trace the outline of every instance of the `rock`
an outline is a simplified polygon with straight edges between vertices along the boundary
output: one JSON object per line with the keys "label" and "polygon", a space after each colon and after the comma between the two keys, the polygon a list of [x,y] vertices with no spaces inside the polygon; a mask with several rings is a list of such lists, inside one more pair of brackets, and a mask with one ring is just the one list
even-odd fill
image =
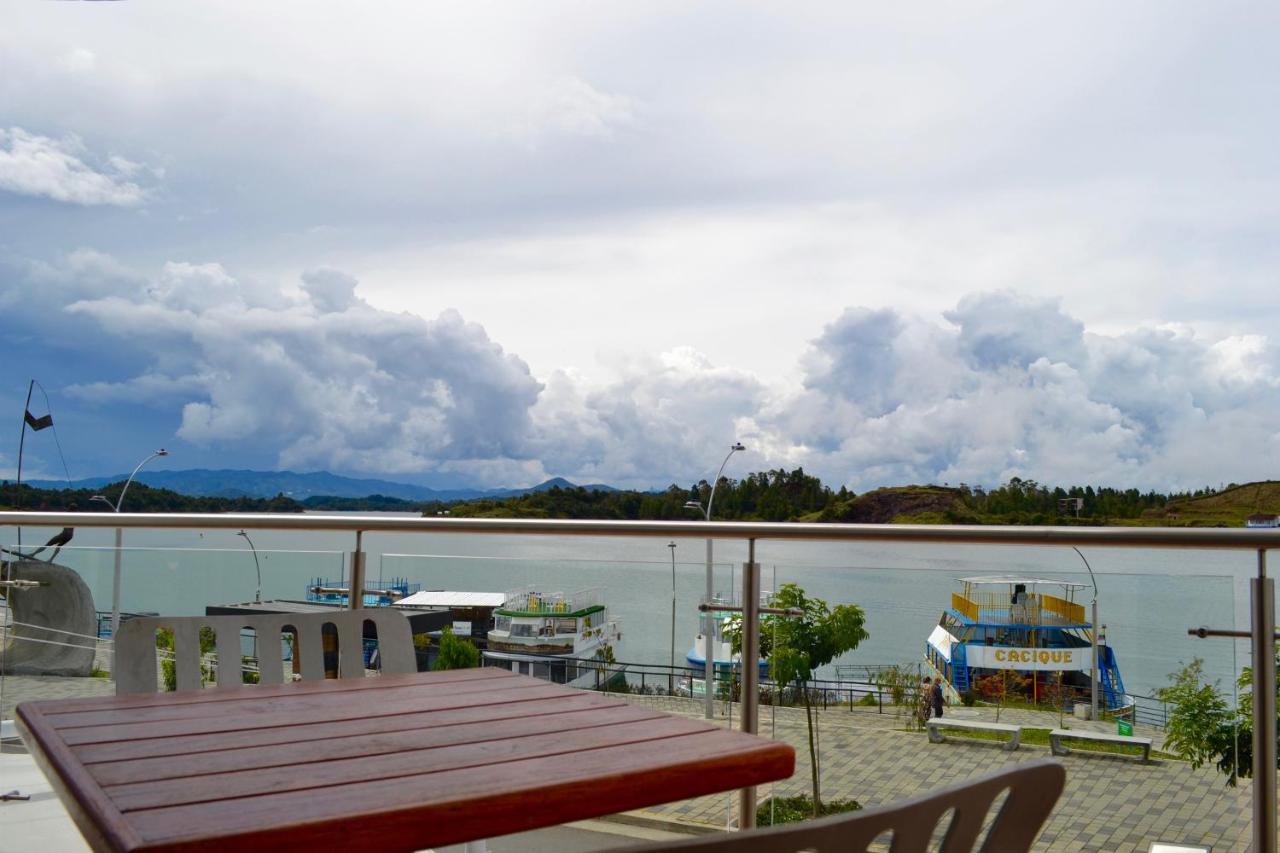
{"label": "rock", "polygon": [[20,560],[10,564],[12,580],[34,580],[41,585],[33,589],[15,589],[8,592],[10,611],[14,624],[4,662],[4,673],[10,675],[90,676],[93,668],[97,631],[97,618],[91,592],[81,577],[68,567],[36,560]]}

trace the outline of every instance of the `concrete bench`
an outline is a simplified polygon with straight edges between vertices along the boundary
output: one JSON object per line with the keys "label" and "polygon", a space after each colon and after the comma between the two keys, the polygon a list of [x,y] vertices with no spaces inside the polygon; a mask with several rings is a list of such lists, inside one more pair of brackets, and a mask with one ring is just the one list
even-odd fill
{"label": "concrete bench", "polygon": [[941,718],[932,718],[927,721],[926,725],[930,742],[937,743],[943,743],[945,739],[940,729],[957,729],[1006,733],[1010,735],[1010,740],[1004,744],[1004,748],[1009,751],[1016,750],[1020,743],[1022,726],[1017,725],[961,719]]}
{"label": "concrete bench", "polygon": [[1129,736],[1085,730],[1073,730],[1055,729],[1050,732],[1050,742],[1051,750],[1054,755],[1064,756],[1071,753],[1070,749],[1063,745],[1062,740],[1071,739],[1125,745],[1137,745],[1143,748],[1142,762],[1149,763],[1152,744],[1152,738],[1133,736]]}

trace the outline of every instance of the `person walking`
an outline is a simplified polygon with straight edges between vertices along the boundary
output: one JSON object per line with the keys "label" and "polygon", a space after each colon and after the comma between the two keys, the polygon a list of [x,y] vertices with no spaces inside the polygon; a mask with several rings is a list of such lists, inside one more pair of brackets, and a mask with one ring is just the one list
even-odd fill
{"label": "person walking", "polygon": [[922,679],[917,705],[916,713],[921,727],[925,726],[932,713],[932,684],[930,678],[926,676]]}
{"label": "person walking", "polygon": [[934,717],[941,718],[943,715],[944,697],[942,685],[940,677],[935,677],[933,683],[931,694],[933,713]]}

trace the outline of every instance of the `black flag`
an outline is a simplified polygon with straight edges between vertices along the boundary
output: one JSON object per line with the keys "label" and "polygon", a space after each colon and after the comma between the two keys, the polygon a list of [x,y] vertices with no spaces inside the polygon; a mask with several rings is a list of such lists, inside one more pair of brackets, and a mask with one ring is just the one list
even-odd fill
{"label": "black flag", "polygon": [[34,431],[39,431],[53,425],[52,414],[47,414],[38,418],[34,417],[29,410],[25,410],[25,420],[28,426]]}

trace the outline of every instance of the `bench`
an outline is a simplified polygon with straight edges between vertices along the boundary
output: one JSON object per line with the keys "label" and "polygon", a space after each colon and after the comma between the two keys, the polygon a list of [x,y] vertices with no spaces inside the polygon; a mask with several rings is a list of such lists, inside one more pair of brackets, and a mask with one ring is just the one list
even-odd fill
{"label": "bench", "polygon": [[1016,750],[1020,743],[1022,726],[1018,725],[960,719],[942,718],[932,718],[927,721],[926,725],[930,742],[935,743],[944,743],[945,739],[940,730],[945,728],[1006,733],[1010,735],[1010,740],[1003,746],[1006,750],[1011,751]]}
{"label": "bench", "polygon": [[1062,740],[1067,739],[1072,739],[1124,745],[1137,745],[1143,748],[1142,763],[1149,763],[1152,744],[1152,738],[1133,736],[1129,736],[1086,730],[1075,730],[1055,729],[1050,732],[1050,743],[1052,755],[1064,756],[1071,753],[1070,749],[1063,745]]}

